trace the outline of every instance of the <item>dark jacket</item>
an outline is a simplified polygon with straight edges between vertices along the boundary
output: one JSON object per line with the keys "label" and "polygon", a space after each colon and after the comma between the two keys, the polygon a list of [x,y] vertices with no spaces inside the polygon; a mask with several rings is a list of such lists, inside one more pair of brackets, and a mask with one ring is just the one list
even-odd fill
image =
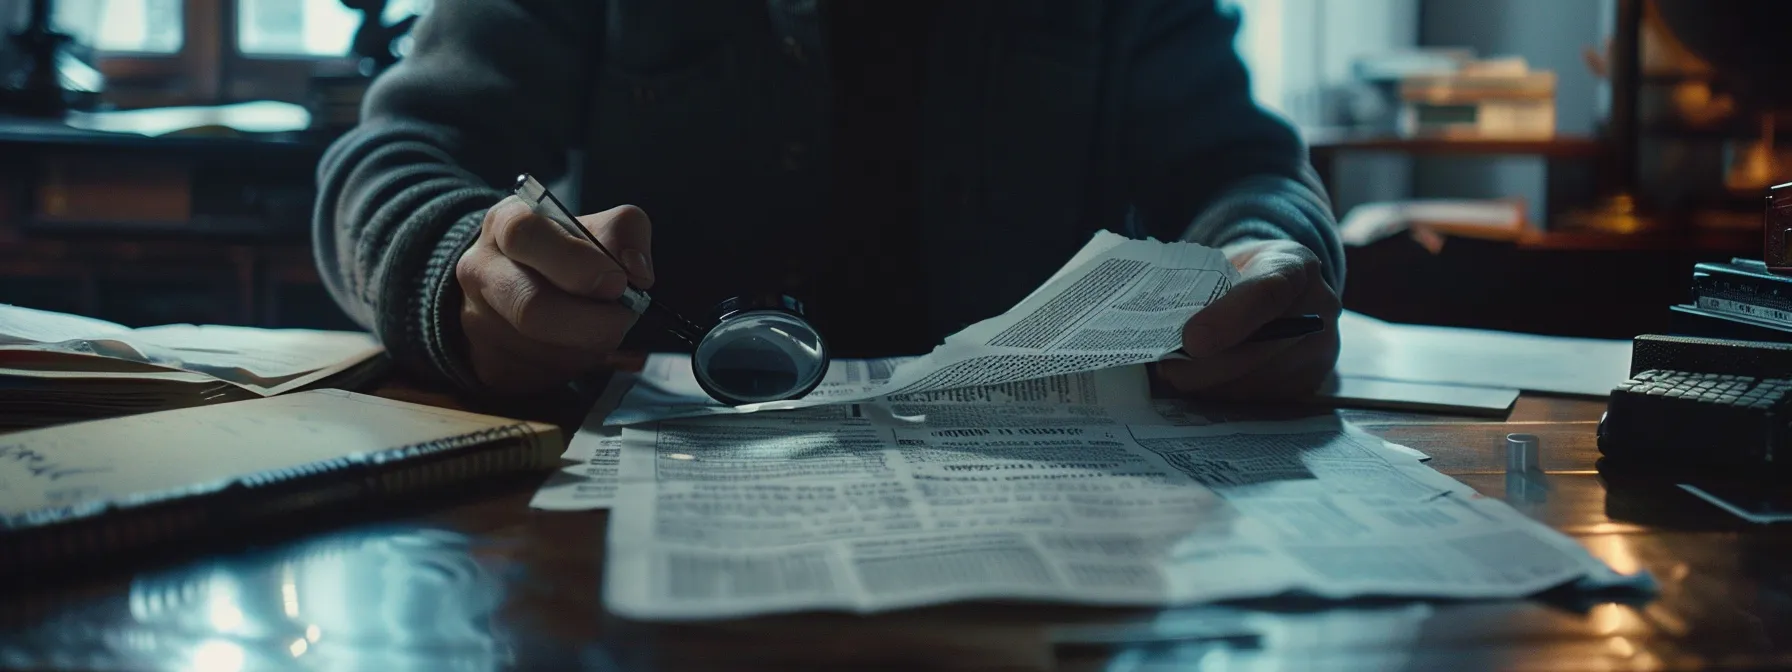
{"label": "dark jacket", "polygon": [[[787,235],[820,217],[829,148],[825,37],[812,0],[462,0],[440,3],[418,24],[409,56],[377,80],[364,105],[363,123],[333,146],[320,167],[315,244],[322,275],[342,308],[381,338],[400,364],[477,390],[462,350],[454,262],[474,239],[483,214],[522,171],[575,183],[583,213],[632,202],[653,218],[656,299],[699,309],[778,267]],[[928,330],[937,338],[1009,308],[1050,275],[1098,230],[1219,245],[1250,236],[1294,239],[1316,251],[1340,291],[1345,269],[1333,217],[1298,135],[1251,100],[1246,72],[1233,47],[1238,20],[1209,0],[952,0],[943,3],[927,49],[919,160],[918,221]],[[582,155],[577,173],[567,173],[569,149]]]}

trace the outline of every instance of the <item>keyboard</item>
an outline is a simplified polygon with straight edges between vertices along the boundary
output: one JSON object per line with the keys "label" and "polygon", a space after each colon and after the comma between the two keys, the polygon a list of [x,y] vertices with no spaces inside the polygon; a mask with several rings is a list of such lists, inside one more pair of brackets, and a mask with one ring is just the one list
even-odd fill
{"label": "keyboard", "polygon": [[1733,467],[1772,466],[1792,431],[1792,418],[1787,417],[1788,400],[1792,395],[1792,379],[1661,369],[1650,369],[1639,373],[1615,387],[1599,429],[1599,449],[1608,458],[1636,466]]}

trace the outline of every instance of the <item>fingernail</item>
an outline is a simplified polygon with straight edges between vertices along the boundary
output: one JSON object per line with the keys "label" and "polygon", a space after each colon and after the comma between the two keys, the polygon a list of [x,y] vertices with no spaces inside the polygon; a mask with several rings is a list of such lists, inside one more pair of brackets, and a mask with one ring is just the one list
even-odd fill
{"label": "fingernail", "polygon": [[648,279],[653,277],[651,262],[645,254],[638,250],[629,249],[623,251],[620,255],[625,267],[631,275]]}

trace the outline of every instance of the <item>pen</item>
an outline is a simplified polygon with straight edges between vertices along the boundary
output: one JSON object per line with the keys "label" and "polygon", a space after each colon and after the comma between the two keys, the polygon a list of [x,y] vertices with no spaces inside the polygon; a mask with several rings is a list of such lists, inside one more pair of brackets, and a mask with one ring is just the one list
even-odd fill
{"label": "pen", "polygon": [[[585,239],[619,268],[625,267],[595,236],[576,221],[576,216],[543,184],[530,174],[524,173],[516,178],[513,192],[529,204],[535,213],[543,216],[563,228],[567,233]],[[644,314],[650,311],[668,321],[668,332],[692,345],[696,345],[704,331],[672,309],[652,300],[647,293],[628,282],[618,300],[620,304],[638,314]]]}
{"label": "pen", "polygon": [[1261,327],[1245,340],[1249,342],[1262,342],[1295,338],[1319,332],[1324,329],[1324,322],[1318,315],[1308,314],[1302,316],[1272,320]]}

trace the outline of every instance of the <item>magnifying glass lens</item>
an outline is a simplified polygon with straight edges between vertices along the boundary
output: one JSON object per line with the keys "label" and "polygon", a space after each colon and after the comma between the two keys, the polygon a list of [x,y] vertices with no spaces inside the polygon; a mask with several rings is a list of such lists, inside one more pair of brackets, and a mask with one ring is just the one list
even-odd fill
{"label": "magnifying glass lens", "polygon": [[750,310],[730,315],[705,334],[697,345],[693,360],[693,369],[700,385],[718,400],[731,405],[767,402],[798,398],[813,390],[827,371],[827,353],[821,338],[813,328],[797,316],[778,310]]}

